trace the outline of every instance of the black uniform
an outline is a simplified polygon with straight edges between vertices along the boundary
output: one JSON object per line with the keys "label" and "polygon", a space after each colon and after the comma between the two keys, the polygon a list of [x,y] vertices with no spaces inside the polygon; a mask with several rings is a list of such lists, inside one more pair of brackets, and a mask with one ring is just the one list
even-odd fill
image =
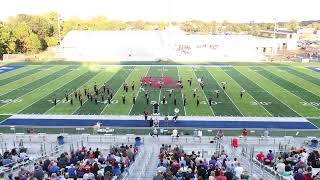
{"label": "black uniform", "polygon": [[146,98],[146,103],[149,104],[149,97]]}
{"label": "black uniform", "polygon": [[101,94],[101,101],[104,102],[104,96],[105,95]]}
{"label": "black uniform", "polygon": [[186,98],[184,98],[183,100],[183,104],[185,107],[186,103]]}
{"label": "black uniform", "polygon": [[113,93],[111,91],[110,93],[110,97],[112,100],[113,96]]}
{"label": "black uniform", "polygon": [[95,102],[96,106],[98,102],[98,97],[96,95],[95,97]]}
{"label": "black uniform", "polygon": [[58,98],[54,97],[54,105],[58,104],[57,103],[57,99]]}
{"label": "black uniform", "polygon": [[219,92],[216,92],[216,96],[218,99],[219,95]]}
{"label": "black uniform", "polygon": [[128,86],[126,84],[125,91],[128,92]]}
{"label": "black uniform", "polygon": [[69,94],[65,93],[65,98],[67,102],[68,100],[68,95]]}
{"label": "black uniform", "polygon": [[131,85],[132,90],[133,92],[135,87],[134,84]]}
{"label": "black uniform", "polygon": [[104,84],[103,88],[104,94],[106,90],[106,86]]}
{"label": "black uniform", "polygon": [[165,98],[166,100],[165,96],[164,96],[162,100],[162,104],[165,104],[166,101]]}
{"label": "black uniform", "polygon": [[196,95],[196,92],[194,90],[193,92],[193,96],[195,99]]}
{"label": "black uniform", "polygon": [[84,105],[83,104],[83,101],[81,97],[80,102],[80,106]]}
{"label": "black uniform", "polygon": [[176,106],[177,101],[175,97],[174,98],[174,105]]}
{"label": "black uniform", "polygon": [[109,95],[108,98],[108,104],[111,104],[111,99]]}
{"label": "black uniform", "polygon": [[200,104],[198,97],[197,99],[197,106],[199,106],[199,102]]}
{"label": "black uniform", "polygon": [[240,95],[241,99],[243,96],[243,92],[241,90]]}
{"label": "black uniform", "polygon": [[125,96],[123,94],[122,99],[123,104],[125,104]]}
{"label": "black uniform", "polygon": [[210,96],[209,101],[209,105],[212,106],[212,98]]}
{"label": "black uniform", "polygon": [[132,101],[134,105],[136,101],[136,98],[134,96],[132,100],[134,101]]}
{"label": "black uniform", "polygon": [[110,89],[108,87],[107,89],[107,93],[109,96],[110,92]]}
{"label": "black uniform", "polygon": [[73,98],[71,96],[70,102],[72,106],[73,104]]}
{"label": "black uniform", "polygon": [[87,95],[87,89],[85,88],[84,90],[84,94]]}

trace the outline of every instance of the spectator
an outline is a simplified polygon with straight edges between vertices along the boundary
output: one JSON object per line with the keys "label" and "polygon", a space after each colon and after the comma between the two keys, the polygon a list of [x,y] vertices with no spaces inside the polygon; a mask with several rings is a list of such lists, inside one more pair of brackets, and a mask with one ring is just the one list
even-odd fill
{"label": "spectator", "polygon": [[235,168],[235,176],[239,178],[240,178],[240,177],[244,170],[243,167],[242,168],[239,162]]}
{"label": "spectator", "polygon": [[227,180],[227,178],[224,174],[222,170],[220,173],[220,175],[215,179],[218,180]]}
{"label": "spectator", "polygon": [[164,179],[163,174],[163,173],[159,171],[156,176],[153,177],[153,180],[163,180]]}
{"label": "spectator", "polygon": [[67,171],[69,175],[70,178],[74,178],[77,177],[77,172],[75,167],[72,163],[71,165],[68,169]]}
{"label": "spectator", "polygon": [[285,164],[282,162],[285,160],[281,159],[280,161],[276,166],[276,171],[280,174],[284,172],[285,172]]}
{"label": "spectator", "polygon": [[262,151],[260,153],[256,155],[257,160],[261,162],[262,161],[264,160],[264,155]]}
{"label": "spectator", "polygon": [[39,180],[44,178],[44,173],[42,169],[39,165],[36,165],[34,168],[33,176],[37,179]]}
{"label": "spectator", "polygon": [[297,180],[304,180],[304,176],[303,171],[302,169],[298,169],[298,172],[294,175],[294,179]]}

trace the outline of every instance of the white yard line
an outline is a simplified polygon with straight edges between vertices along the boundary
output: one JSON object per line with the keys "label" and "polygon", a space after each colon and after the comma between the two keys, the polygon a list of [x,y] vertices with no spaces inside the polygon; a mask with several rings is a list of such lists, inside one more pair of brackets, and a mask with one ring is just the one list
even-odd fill
{"label": "white yard line", "polygon": [[[78,92],[77,91],[82,89],[84,84],[85,84],[92,80],[99,75],[101,75],[99,74],[104,72],[101,72],[97,74],[93,77],[88,80],[90,81],[87,81],[82,84],[81,85],[81,86],[74,91],[74,92]],[[63,97],[57,104],[57,105],[52,107],[47,110],[44,114],[48,114],[46,113],[48,112],[52,109],[56,107],[60,104],[61,104],[63,99],[65,99],[65,97]],[[70,92],[69,95],[73,96],[73,92],[72,92]]]}
{"label": "white yard line", "polygon": [[[292,92],[283,87],[282,87],[276,83],[269,79],[258,73],[260,76],[269,81],[273,83],[285,91],[290,93],[291,94],[295,96],[299,99],[302,101],[300,102],[305,102],[307,101],[303,99]],[[319,109],[319,108],[311,104],[310,104],[311,106],[317,109]],[[277,76],[276,74],[272,73],[272,72],[267,70],[266,68],[265,70]],[[304,89],[304,88],[296,84],[294,84],[303,89]],[[279,77],[285,80],[285,79],[279,76],[277,77]],[[313,94],[312,91],[311,93]]]}
{"label": "white yard line", "polygon": [[[32,91],[29,91],[29,92],[22,95],[14,99],[20,99],[21,97],[25,97],[24,96],[29,94],[36,90],[41,90],[40,88],[44,86],[45,85],[46,85],[51,82],[51,81],[47,83],[42,85],[35,89],[29,89]],[[61,70],[57,70],[59,71],[56,71],[46,76],[43,77],[46,77],[50,75],[54,75],[53,74],[58,72]],[[9,103],[7,103],[1,106],[0,107],[1,108],[7,105],[13,103],[11,102]],[[19,87],[15,89],[11,89],[13,90],[7,93],[6,94],[10,93],[15,90],[20,89],[21,87],[19,88]],[[27,85],[34,82],[33,80],[32,82],[31,82],[27,84],[25,85]],[[68,74],[67,72],[66,74]],[[37,81],[36,79],[35,81]],[[53,79],[52,81],[54,81]],[[3,95],[5,95],[4,93]],[[0,96],[2,96],[1,94]]]}
{"label": "white yard line", "polygon": [[[131,76],[134,72],[136,68],[136,66],[135,66],[131,73],[128,75],[124,81],[127,81]],[[116,92],[113,97],[116,97],[117,93],[118,95],[119,90],[123,88],[124,83],[122,81],[122,84]],[[108,106],[109,108],[109,104],[108,103],[100,113],[101,116],[102,114],[107,108]]]}
{"label": "white yard line", "polygon": [[[273,72],[272,71],[272,70],[265,69],[264,67],[260,67],[267,71],[280,78],[294,84],[302,89],[307,90],[305,91],[309,92],[314,95],[320,97],[319,95],[315,94],[311,91],[307,89],[306,89],[303,87],[298,84],[300,83],[294,83],[285,79],[285,77],[279,76]],[[306,81],[308,82],[320,88],[320,86],[317,85],[312,83],[313,82]],[[296,77],[301,79],[301,80],[305,81],[305,80],[299,77]],[[287,72],[289,76],[291,75],[293,74],[291,74]],[[295,76],[294,74],[293,76]],[[284,87],[283,89],[285,89]]]}
{"label": "white yard line", "polygon": [[[248,94],[253,100],[257,102],[257,104],[261,107],[272,117],[273,115],[266,109],[265,108],[265,107],[258,102],[249,92]],[[236,84],[241,88],[244,89],[240,84],[238,84],[236,80],[235,80],[230,76],[229,75],[229,74],[224,72],[224,74],[225,74],[232,79],[235,83]]]}
{"label": "white yard line", "polygon": [[[179,72],[179,67],[176,67],[178,72],[178,77],[181,82],[181,80]],[[184,110],[184,114],[186,117],[186,109],[183,103]],[[180,89],[181,90],[180,93],[181,91],[182,103],[183,101],[183,95],[181,87]]]}
{"label": "white yard line", "polygon": [[[106,81],[103,82],[105,82],[109,81],[118,71],[117,72],[112,74]],[[74,114],[81,106],[80,105],[70,114]],[[87,98],[85,101],[84,99],[83,106],[88,100]]]}
{"label": "white yard line", "polygon": [[[159,108],[158,106],[158,111],[160,114],[160,103],[161,105],[160,101],[161,97],[162,88],[160,88],[158,100]],[[164,66],[162,66],[162,71],[161,78],[163,78],[163,74]]]}
{"label": "white yard line", "polygon": [[[227,93],[227,92],[224,91],[224,92],[230,100],[232,103],[238,110],[241,114],[243,117],[244,115],[243,114],[234,102]],[[214,80],[215,80],[221,89],[223,89],[221,85],[215,78],[212,74],[208,69],[206,69]]]}
{"label": "white yard line", "polygon": [[204,90],[202,90],[198,82],[197,83],[197,77],[198,78],[194,71],[193,66],[191,72],[192,73],[194,74],[194,77],[196,77],[195,81],[196,80],[195,82],[198,84],[198,88],[200,88],[202,93],[205,98],[207,102],[207,104],[209,107],[209,108],[211,111],[214,117],[215,115],[215,114],[212,108],[209,104],[208,98],[207,97],[205,93],[204,94]]}
{"label": "white yard line", "polygon": [[[36,101],[32,103],[26,107],[21,110],[17,112],[17,114],[31,106],[39,101],[44,98],[51,94],[53,92],[50,92],[50,93],[42,97]],[[69,83],[82,75],[86,73],[81,73],[83,74],[80,74],[69,81],[56,88],[55,89],[54,91],[59,89],[65,85]],[[70,72],[64,75],[66,75],[70,73],[74,71],[72,71]],[[59,79],[63,77],[62,75],[60,78],[57,79]],[[24,95],[30,94],[28,93]],[[55,80],[57,80],[56,78]],[[51,80],[50,82],[52,82]]]}
{"label": "white yard line", "polygon": [[[303,116],[293,109],[287,104],[279,99],[271,93],[262,87],[257,83],[256,83],[249,78],[244,74],[237,70],[239,72],[253,82],[265,91],[267,92],[276,99],[280,102],[287,106],[287,107],[302,117],[305,117]],[[271,80],[266,79],[266,78],[258,73],[255,74],[257,74],[261,77],[262,77],[267,80],[269,81]],[[274,84],[278,86],[283,89],[283,88],[278,85],[277,84],[272,82]]]}
{"label": "white yard line", "polygon": [[[128,113],[129,116],[134,106],[134,104],[133,103]],[[136,95],[135,98],[138,98],[139,95],[141,91],[140,91],[140,87],[139,90],[138,90]],[[146,72],[145,76],[147,76],[148,73],[151,68],[151,66],[149,66],[148,70]],[[139,82],[139,83],[141,83]],[[141,86],[140,86],[141,87]]]}

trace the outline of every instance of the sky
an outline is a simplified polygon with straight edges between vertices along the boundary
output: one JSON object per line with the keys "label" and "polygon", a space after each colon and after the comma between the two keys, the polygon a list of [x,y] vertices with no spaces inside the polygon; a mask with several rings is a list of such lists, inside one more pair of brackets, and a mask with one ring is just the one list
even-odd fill
{"label": "sky", "polygon": [[193,19],[207,21],[220,21],[227,20],[233,22],[248,22],[252,21],[259,22],[267,22],[280,21],[299,20],[320,20],[320,15],[319,10],[320,4],[320,0],[260,0],[0,0],[1,7],[0,12],[0,20],[6,20],[9,16],[13,16],[20,13],[33,14],[40,14],[51,11],[56,11],[60,13],[63,19],[67,19],[71,17],[79,17],[85,19],[89,19],[94,16],[102,15],[111,20],[121,20],[126,21],[133,20],[156,21],[181,21]]}

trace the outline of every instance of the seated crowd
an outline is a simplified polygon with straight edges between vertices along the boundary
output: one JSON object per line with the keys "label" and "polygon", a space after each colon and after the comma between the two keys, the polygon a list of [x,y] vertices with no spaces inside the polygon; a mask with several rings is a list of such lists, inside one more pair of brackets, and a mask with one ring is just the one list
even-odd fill
{"label": "seated crowd", "polygon": [[273,168],[277,174],[281,176],[286,179],[305,180],[320,179],[320,173],[316,174],[317,175],[312,175],[312,168],[320,168],[320,162],[319,158],[320,156],[318,151],[314,150],[309,153],[307,153],[306,149],[302,148],[296,148],[289,152],[281,152],[275,156],[271,149],[267,153],[261,152],[256,155],[256,159],[265,165]]}
{"label": "seated crowd", "polygon": [[249,179],[248,173],[241,165],[236,158],[232,159],[229,157],[225,151],[216,152],[212,155],[210,161],[202,157],[200,152],[195,153],[193,150],[190,154],[185,153],[184,150],[177,147],[171,147],[171,145],[164,145],[164,143],[160,149],[159,162],[157,169],[158,173],[153,179],[156,180],[164,180],[162,179],[171,180],[228,180],[245,179]]}
{"label": "seated crowd", "polygon": [[4,166],[7,167],[12,167],[14,164],[29,160],[28,154],[26,153],[26,149],[24,148],[22,148],[18,150],[14,148],[10,151],[8,150],[3,153],[3,156],[0,152],[0,167]]}
{"label": "seated crowd", "polygon": [[[95,180],[93,179],[102,180],[110,180],[116,177],[121,175],[129,165],[133,162],[138,150],[131,145],[123,145],[111,148],[109,154],[104,154],[97,148],[96,150],[88,149],[84,147],[74,152],[67,153],[67,152],[61,154],[57,159],[53,160],[55,158],[48,158],[43,161],[41,160],[34,164],[34,171],[28,171],[25,167],[21,167],[21,168],[16,177],[13,177],[13,179],[27,180],[35,179],[39,180],[46,179],[56,180],[61,179],[74,179]],[[12,179],[12,175],[9,175],[8,179]]]}

